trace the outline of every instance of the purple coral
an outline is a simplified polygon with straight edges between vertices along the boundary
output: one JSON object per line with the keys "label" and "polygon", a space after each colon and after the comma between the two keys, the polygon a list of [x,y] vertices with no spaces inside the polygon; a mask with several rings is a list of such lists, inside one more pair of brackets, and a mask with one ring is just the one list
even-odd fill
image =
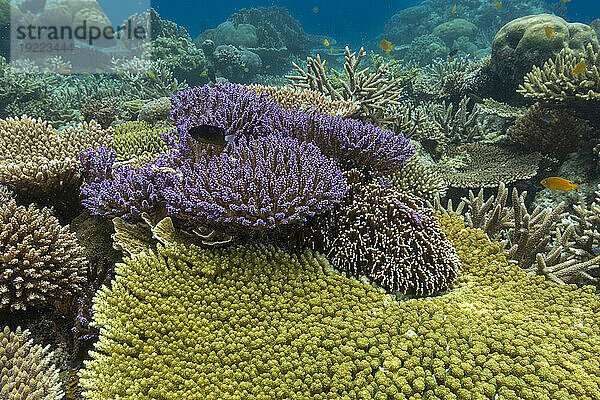
{"label": "purple coral", "polygon": [[196,163],[188,163],[180,167],[182,173],[175,187],[164,190],[168,213],[178,219],[197,224],[213,226],[227,230],[252,229],[270,229],[306,221],[307,217],[329,210],[341,201],[346,194],[347,186],[342,173],[334,162],[323,156],[317,147],[312,144],[279,135],[270,135],[251,139],[243,137],[230,145],[219,155],[199,159]]}
{"label": "purple coral", "polygon": [[375,171],[386,171],[400,168],[409,157],[414,154],[414,148],[404,136],[375,126],[370,123],[318,114],[312,115],[293,110],[284,111],[264,93],[257,93],[238,84],[220,84],[214,87],[204,86],[185,90],[172,97],[172,118],[181,134],[185,134],[191,126],[202,124],[210,124],[224,128],[227,134],[258,136],[277,133],[315,144],[325,155],[333,158],[344,168],[367,167]]}
{"label": "purple coral", "polygon": [[157,165],[153,164],[137,169],[127,166],[113,166],[115,157],[114,150],[109,150],[104,147],[98,150],[81,152],[80,158],[84,167],[86,180],[81,189],[83,198],[82,203],[93,215],[99,215],[107,217],[122,217],[131,221],[139,220],[142,213],[146,212],[151,215],[164,203],[160,189],[168,185],[172,179],[168,174],[161,171]]}

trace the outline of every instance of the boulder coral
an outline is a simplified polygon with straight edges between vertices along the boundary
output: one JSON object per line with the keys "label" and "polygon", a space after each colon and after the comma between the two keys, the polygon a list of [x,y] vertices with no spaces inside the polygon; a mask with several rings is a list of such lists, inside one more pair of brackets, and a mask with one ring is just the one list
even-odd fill
{"label": "boulder coral", "polygon": [[499,244],[490,242],[482,231],[464,227],[462,220],[454,214],[440,217],[441,226],[453,244],[463,264],[463,273],[450,293],[435,297],[398,302],[366,283],[334,273],[324,257],[316,254],[291,255],[269,247],[243,247],[215,250],[176,246],[163,248],[127,259],[116,267],[117,276],[111,288],[103,288],[94,301],[95,323],[101,327],[100,339],[80,375],[85,397],[91,400],[150,398],[181,399],[225,398],[388,399],[545,399],[590,400],[600,398],[600,302],[589,287],[559,286],[540,277],[528,277],[516,265],[508,264]]}
{"label": "boulder coral", "polygon": [[[584,53],[587,45],[591,44],[594,50],[599,49],[599,43],[594,31],[589,26],[579,23],[568,23],[563,19],[557,16],[549,14],[539,14],[518,18],[506,24],[497,33],[492,44],[492,57],[490,67],[504,82],[515,88],[534,65],[540,67],[549,59],[554,59],[563,48],[570,53]],[[546,28],[553,28],[553,33],[549,39],[546,32]]]}

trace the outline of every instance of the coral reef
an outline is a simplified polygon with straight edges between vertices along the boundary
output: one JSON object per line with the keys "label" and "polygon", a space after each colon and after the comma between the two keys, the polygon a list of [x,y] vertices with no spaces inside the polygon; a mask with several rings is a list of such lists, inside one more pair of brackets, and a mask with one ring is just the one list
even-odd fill
{"label": "coral reef", "polygon": [[24,116],[20,118],[8,118],[0,121],[0,183],[9,186],[17,191],[33,195],[45,195],[78,184],[79,178],[78,168],[76,157],[77,152],[88,147],[94,147],[109,143],[112,139],[112,130],[102,130],[96,122],[85,123],[76,128],[69,128],[58,132],[46,122]]}
{"label": "coral reef", "polygon": [[64,395],[61,386],[58,369],[52,364],[53,352],[49,351],[49,345],[45,347],[34,343],[29,337],[30,332],[19,327],[13,332],[8,327],[4,327],[0,334],[0,395],[3,399],[18,400],[61,400]]}
{"label": "coral reef", "polygon": [[430,34],[424,34],[414,38],[411,43],[405,55],[405,59],[412,61],[421,66],[429,64],[435,59],[445,58],[450,50],[438,36]]}
{"label": "coral reef", "polygon": [[[539,67],[544,64],[547,60],[555,57],[561,52],[575,57],[576,53],[585,53],[587,45],[591,45],[593,50],[598,51],[599,46],[597,37],[586,24],[576,23],[568,23],[560,17],[548,14],[526,16],[513,20],[501,28],[495,36],[492,48],[491,68],[506,85],[516,88],[526,74],[535,66]],[[553,37],[549,40],[544,30],[548,27],[553,28]],[[541,82],[551,82],[552,80],[545,79]]]}
{"label": "coral reef", "polygon": [[162,135],[176,134],[167,128],[156,129],[146,122],[142,121],[132,121],[114,126],[114,133],[112,147],[115,151],[117,160],[127,160],[144,155],[157,155],[167,150],[167,144],[162,140]]}
{"label": "coral reef", "polygon": [[378,283],[390,292],[416,296],[425,296],[446,290],[457,275],[460,264],[454,250],[440,229],[430,210],[425,208],[420,200],[405,193],[400,193],[389,187],[374,183],[368,184],[359,181],[352,184],[349,196],[343,206],[333,215],[326,216],[323,221],[319,221],[317,230],[305,240],[302,246],[323,251],[332,266],[353,276],[366,276]]}
{"label": "coral reef", "polygon": [[462,18],[457,18],[450,21],[440,24],[433,29],[432,34],[439,37],[449,47],[453,47],[453,43],[460,37],[466,37],[469,39],[473,39],[478,28],[472,23]]}
{"label": "coral reef", "polygon": [[277,103],[282,109],[289,110],[296,110],[305,113],[319,113],[331,116],[347,117],[351,117],[359,112],[360,106],[356,101],[348,100],[332,100],[320,92],[309,89],[301,89],[284,87],[280,88],[271,86],[266,86],[255,84],[247,85],[248,90],[253,90],[257,93],[266,93],[269,99]]}
{"label": "coral reef", "polygon": [[166,187],[163,193],[167,203],[168,214],[195,226],[201,225],[218,228],[222,231],[262,230],[299,224],[305,222],[308,217],[328,211],[341,202],[347,191],[347,186],[340,170],[333,162],[324,157],[316,146],[307,142],[301,143],[292,138],[271,135],[263,137],[247,139],[243,137],[231,144],[218,156],[198,159],[193,163],[180,167],[181,177],[176,178],[172,188]]}
{"label": "coral reef", "polygon": [[358,53],[351,53],[346,45],[345,52],[345,62],[344,67],[345,79],[339,80],[342,87],[341,93],[334,89],[325,73],[325,62],[321,60],[320,54],[316,59],[307,56],[307,71],[305,71],[295,63],[292,63],[299,75],[286,75],[287,78],[293,81],[293,86],[302,89],[309,89],[318,91],[329,97],[332,101],[344,100],[358,103],[361,107],[356,117],[376,123],[385,123],[379,115],[387,105],[396,105],[402,89],[397,87],[398,79],[386,80],[385,76],[387,72],[386,64],[382,64],[377,71],[367,75],[367,70],[359,70],[359,66],[362,59],[366,54],[362,47]]}
{"label": "coral reef", "polygon": [[525,153],[514,148],[496,145],[473,143],[449,148],[444,158],[433,167],[434,172],[438,173],[450,187],[465,188],[496,187],[501,182],[511,183],[520,180],[528,179],[536,175],[542,156],[537,152]]}
{"label": "coral reef", "polygon": [[[600,52],[598,45],[587,44],[584,52],[575,55],[564,49],[558,54],[554,60],[548,59],[542,67],[534,66],[532,70],[525,75],[524,82],[517,91],[526,97],[540,100],[560,102],[573,99],[594,100],[600,99]],[[572,74],[575,67],[580,61],[587,65],[585,70],[577,74]]]}
{"label": "coral reef", "polygon": [[78,292],[78,284],[82,281],[85,265],[82,248],[78,245],[75,234],[70,232],[67,227],[63,227],[47,208],[37,209],[33,204],[28,207],[18,206],[14,199],[10,199],[0,204],[0,219],[3,229],[0,238],[0,267],[2,271],[0,286],[0,308],[9,308],[15,310],[22,310],[32,307],[49,305],[54,301]]}
{"label": "coral reef", "polygon": [[307,253],[296,257],[271,248],[240,247],[214,251],[195,248],[161,247],[155,252],[136,256],[119,265],[112,289],[102,289],[95,301],[95,323],[103,327],[99,341],[79,379],[87,397],[102,400],[124,395],[158,397],[174,396],[182,398],[197,396],[268,398],[303,396],[309,398],[345,397],[393,399],[423,398],[428,392],[442,398],[495,398],[532,398],[593,399],[600,396],[598,313],[600,302],[588,289],[560,286],[537,277],[528,277],[516,266],[507,263],[499,245],[488,241],[484,233],[464,226],[456,216],[441,215],[441,225],[461,257],[462,273],[452,292],[438,297],[407,300],[399,303],[366,284],[331,272],[324,257]]}
{"label": "coral reef", "polygon": [[109,127],[116,118],[118,112],[117,105],[115,100],[99,100],[95,98],[90,98],[85,102],[84,102],[81,109],[81,113],[85,121],[88,122],[94,120],[99,123],[102,128],[105,129]]}
{"label": "coral reef", "polygon": [[567,155],[583,145],[590,128],[587,121],[575,117],[569,110],[563,109],[553,109],[544,107],[539,102],[530,107],[526,114],[518,119],[515,124],[507,130],[508,137],[513,141],[522,145],[527,149],[540,152],[563,160]]}
{"label": "coral reef", "polygon": [[436,196],[444,197],[448,186],[444,179],[429,166],[424,165],[423,161],[416,155],[408,159],[407,163],[400,169],[392,173],[390,177],[390,182],[395,189],[401,192],[406,192],[414,195],[418,197],[432,202]]}
{"label": "coral reef", "polygon": [[160,121],[167,121],[170,117],[170,111],[171,105],[169,97],[162,97],[150,100],[142,105],[139,109],[137,113],[137,117],[140,121],[144,121],[152,125],[153,125]]}

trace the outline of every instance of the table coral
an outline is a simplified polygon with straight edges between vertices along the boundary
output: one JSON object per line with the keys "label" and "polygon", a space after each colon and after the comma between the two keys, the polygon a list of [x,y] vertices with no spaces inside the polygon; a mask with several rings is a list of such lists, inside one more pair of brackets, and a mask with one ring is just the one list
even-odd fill
{"label": "table coral", "polygon": [[29,331],[18,328],[13,332],[6,326],[0,333],[0,398],[14,400],[59,400],[63,398],[64,394],[62,390],[58,370],[52,363],[53,353],[49,351],[49,346],[43,347],[29,339]]}
{"label": "table coral", "polygon": [[86,397],[92,400],[162,397],[166,399],[241,398],[256,399],[279,398],[341,399],[364,398],[409,400],[424,399],[499,398],[589,400],[600,398],[600,301],[588,290],[546,282],[541,277],[529,278],[517,266],[508,264],[498,244],[489,242],[484,233],[467,227],[454,215],[444,215],[439,222],[460,255],[463,273],[450,293],[436,297],[407,300],[399,303],[363,282],[334,273],[322,256],[305,253],[296,257],[271,248],[242,247],[219,250],[160,246],[157,252],[142,254],[117,266],[117,277],[111,289],[103,289],[95,300],[95,322],[102,327],[100,339],[80,375]]}

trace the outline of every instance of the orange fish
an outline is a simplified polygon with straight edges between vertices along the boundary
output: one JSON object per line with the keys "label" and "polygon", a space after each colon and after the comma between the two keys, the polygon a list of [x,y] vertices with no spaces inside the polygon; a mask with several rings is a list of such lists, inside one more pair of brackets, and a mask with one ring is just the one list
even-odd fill
{"label": "orange fish", "polygon": [[540,182],[543,186],[549,189],[554,190],[571,191],[578,188],[578,184],[560,177],[549,177],[544,179]]}
{"label": "orange fish", "polygon": [[493,7],[497,9],[500,9],[502,7],[502,3],[500,1],[496,1],[496,2],[492,4]]}
{"label": "orange fish", "polygon": [[580,62],[573,68],[572,73],[574,75],[578,74],[586,70],[588,66],[589,65],[584,62]]}

